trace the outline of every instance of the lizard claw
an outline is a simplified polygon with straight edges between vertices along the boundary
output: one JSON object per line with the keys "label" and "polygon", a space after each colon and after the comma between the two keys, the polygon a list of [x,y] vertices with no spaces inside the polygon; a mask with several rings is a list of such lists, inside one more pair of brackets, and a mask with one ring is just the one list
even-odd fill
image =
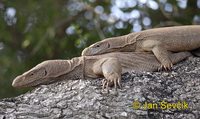
{"label": "lizard claw", "polygon": [[162,71],[162,65],[158,68],[158,72]]}
{"label": "lizard claw", "polygon": [[121,81],[119,77],[119,79],[109,80],[103,79],[102,82],[102,90],[106,89],[106,92],[109,92],[108,88],[114,85],[115,92],[116,90],[117,92],[117,87],[118,85],[121,90]]}
{"label": "lizard claw", "polygon": [[170,67],[172,68],[170,68],[171,70],[173,68],[173,64],[171,62]]}
{"label": "lizard claw", "polygon": [[121,84],[121,79],[122,78],[118,79],[117,84],[121,90],[122,87]]}
{"label": "lizard claw", "polygon": [[106,89],[106,93],[109,93],[108,86],[109,88],[109,84],[107,80],[105,79],[103,79],[102,84],[102,89],[103,93],[105,88]]}
{"label": "lizard claw", "polygon": [[107,83],[105,79],[103,79],[102,82],[102,89],[106,89],[105,88],[106,83]]}
{"label": "lizard claw", "polygon": [[171,71],[171,70],[173,66],[173,64],[171,63],[167,65],[161,65],[161,67],[157,69],[159,70],[157,71],[162,71],[163,70],[167,71]]}
{"label": "lizard claw", "polygon": [[121,88],[121,78],[116,78],[118,79],[114,79],[108,83],[110,83],[110,85],[108,86],[113,86],[114,83],[114,85],[115,90],[117,90],[117,87]]}

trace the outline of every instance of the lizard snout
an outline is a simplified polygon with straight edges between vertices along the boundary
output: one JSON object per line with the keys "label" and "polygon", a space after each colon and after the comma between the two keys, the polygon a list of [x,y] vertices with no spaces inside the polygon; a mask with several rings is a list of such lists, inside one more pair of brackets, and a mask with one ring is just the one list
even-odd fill
{"label": "lizard snout", "polygon": [[21,74],[20,76],[18,76],[13,80],[12,85],[12,86],[16,88],[21,87],[21,81],[24,80],[25,76],[24,78]]}
{"label": "lizard snout", "polygon": [[91,53],[88,52],[88,48],[86,48],[82,51],[81,55],[84,56],[86,56]]}

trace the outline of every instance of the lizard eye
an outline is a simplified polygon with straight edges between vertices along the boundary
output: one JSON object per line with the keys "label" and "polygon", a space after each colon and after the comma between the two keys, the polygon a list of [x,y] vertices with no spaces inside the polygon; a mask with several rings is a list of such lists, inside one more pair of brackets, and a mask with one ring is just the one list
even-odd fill
{"label": "lizard eye", "polygon": [[96,45],[96,47],[100,47],[100,45]]}
{"label": "lizard eye", "polygon": [[30,76],[33,76],[35,74],[31,73],[30,72]]}

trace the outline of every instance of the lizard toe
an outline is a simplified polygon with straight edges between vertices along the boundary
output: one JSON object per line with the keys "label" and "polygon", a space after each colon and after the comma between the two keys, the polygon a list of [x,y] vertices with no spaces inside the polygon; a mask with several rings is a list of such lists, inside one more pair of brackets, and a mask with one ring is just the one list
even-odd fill
{"label": "lizard toe", "polygon": [[167,64],[163,64],[161,65],[161,69],[165,71],[170,71],[172,69],[173,65],[172,63],[165,63]]}
{"label": "lizard toe", "polygon": [[103,79],[102,82],[102,89],[105,89],[105,87],[107,83],[106,79]]}
{"label": "lizard toe", "polygon": [[122,83],[118,82],[118,85],[120,89],[122,88],[121,84]]}
{"label": "lizard toe", "polygon": [[161,71],[163,70],[162,65],[156,70]]}

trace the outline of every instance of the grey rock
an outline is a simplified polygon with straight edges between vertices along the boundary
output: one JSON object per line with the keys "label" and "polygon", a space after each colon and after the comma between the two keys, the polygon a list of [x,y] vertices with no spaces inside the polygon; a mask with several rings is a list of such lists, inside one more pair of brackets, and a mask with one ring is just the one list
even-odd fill
{"label": "grey rock", "polygon": [[[109,119],[113,118],[118,119],[158,119],[162,118],[173,119],[196,119],[200,118],[200,58],[192,57],[185,61],[181,62],[173,67],[172,71],[152,72],[141,72],[137,73],[133,71],[132,73],[126,73],[122,75],[122,89],[118,89],[117,95],[113,93],[114,89],[109,87],[110,94],[102,93],[101,86],[101,79],[73,80],[66,80],[48,85],[42,85],[24,94],[17,97],[1,99],[0,102],[0,119],[21,119],[25,118],[34,119],[38,118],[49,119],[61,118],[82,119]],[[173,108],[173,104],[179,104],[178,108]],[[165,104],[169,104],[167,109]]]}

